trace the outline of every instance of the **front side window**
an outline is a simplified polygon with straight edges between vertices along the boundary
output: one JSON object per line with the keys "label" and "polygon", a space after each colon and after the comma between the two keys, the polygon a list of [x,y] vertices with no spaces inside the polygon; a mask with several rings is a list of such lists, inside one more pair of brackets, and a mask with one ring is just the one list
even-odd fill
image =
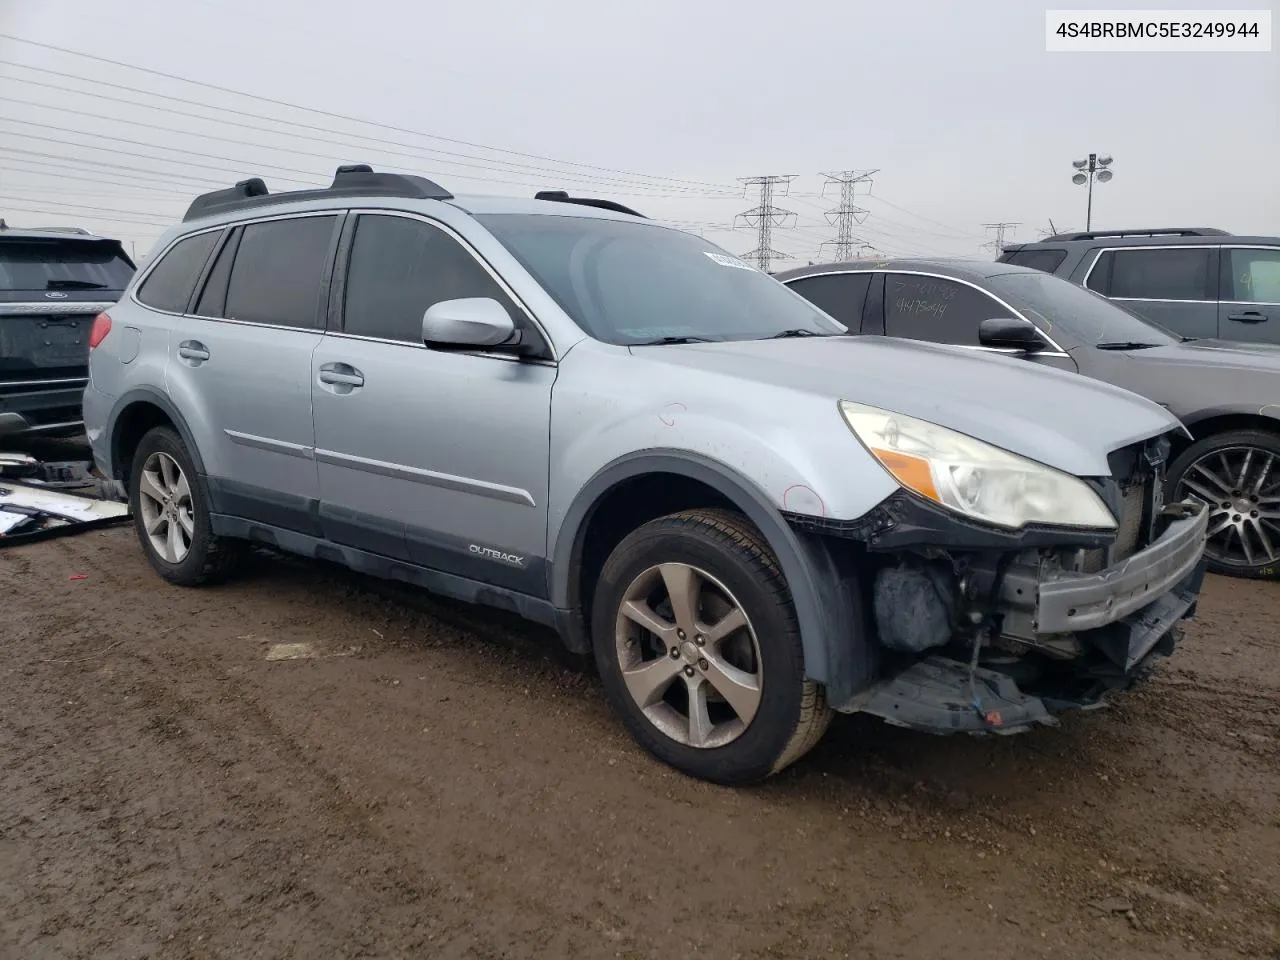
{"label": "front side window", "polygon": [[322,326],[321,297],[326,264],[330,258],[337,216],[326,215],[283,219],[251,223],[244,227],[229,278],[224,316],[230,319],[313,330]]}
{"label": "front side window", "polygon": [[138,300],[147,306],[172,313],[182,313],[186,311],[191,296],[212,250],[221,234],[220,230],[211,230],[181,240],[169,249],[147,276],[137,293]]}
{"label": "front side window", "polygon": [[949,279],[898,273],[886,274],[885,305],[885,332],[887,336],[966,346],[979,346],[979,327],[984,320],[1010,316],[1010,311],[986,294],[972,287]]}
{"label": "front side window", "polygon": [[1133,248],[1103,252],[1088,276],[1088,287],[1108,297],[1123,299],[1202,301],[1215,299],[1211,280],[1211,251],[1206,248]]}
{"label": "front side window", "polygon": [[1223,300],[1239,303],[1280,304],[1280,249],[1249,249],[1235,248],[1224,251],[1230,278],[1224,289]]}
{"label": "front side window", "polygon": [[419,220],[404,217],[366,214],[359,217],[354,232],[345,287],[343,331],[355,335],[421,344],[423,316],[429,307],[444,300],[484,297],[498,300],[507,310],[518,327],[528,329],[527,318],[474,256],[445,231]]}
{"label": "front side window", "polygon": [[586,333],[600,341],[624,345],[660,342],[667,338],[705,340],[754,340],[782,335],[835,335],[849,332],[785,285],[698,236],[640,221],[543,214],[501,214],[476,217]]}

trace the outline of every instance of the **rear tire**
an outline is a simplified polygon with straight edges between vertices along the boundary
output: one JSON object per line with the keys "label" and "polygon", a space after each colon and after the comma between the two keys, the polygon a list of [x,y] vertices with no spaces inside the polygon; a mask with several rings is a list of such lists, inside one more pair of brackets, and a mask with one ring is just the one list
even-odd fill
{"label": "rear tire", "polygon": [[1208,569],[1216,574],[1249,579],[1280,579],[1280,435],[1262,430],[1237,430],[1211,435],[1193,443],[1170,464],[1167,485],[1167,499],[1171,501],[1193,498],[1210,504],[1209,540],[1205,551]]}
{"label": "rear tire", "polygon": [[129,486],[129,503],[136,533],[149,562],[162,578],[175,585],[196,586],[220,582],[234,573],[248,549],[245,542],[213,535],[211,528],[209,502],[205,487],[180,436],[171,427],[161,426],[152,429],[143,436],[133,456]]}
{"label": "rear tire", "polygon": [[822,686],[805,677],[802,647],[791,597],[777,560],[757,530],[744,517],[729,511],[696,509],[647,522],[620,542],[604,565],[595,593],[592,628],[594,654],[608,699],[636,741],[662,761],[694,777],[725,785],[749,784],[777,773],[811,750],[826,732],[831,716]]}

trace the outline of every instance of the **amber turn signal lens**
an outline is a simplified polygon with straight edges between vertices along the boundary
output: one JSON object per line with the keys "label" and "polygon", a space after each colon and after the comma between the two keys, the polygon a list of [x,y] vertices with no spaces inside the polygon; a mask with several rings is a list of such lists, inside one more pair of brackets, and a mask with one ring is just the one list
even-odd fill
{"label": "amber turn signal lens", "polygon": [[872,452],[886,469],[905,487],[936,502],[942,502],[933,480],[931,469],[927,460],[898,451],[871,447]]}

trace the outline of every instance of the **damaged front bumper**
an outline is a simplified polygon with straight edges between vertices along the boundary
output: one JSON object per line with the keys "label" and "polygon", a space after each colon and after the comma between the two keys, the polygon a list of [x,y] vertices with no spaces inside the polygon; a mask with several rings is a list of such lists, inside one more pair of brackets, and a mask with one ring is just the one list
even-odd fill
{"label": "damaged front bumper", "polygon": [[[1086,572],[1065,568],[1049,550],[981,556],[967,564],[948,613],[963,622],[966,610],[975,610],[975,598],[986,597],[1000,629],[985,637],[977,630],[907,658],[889,651],[880,681],[839,708],[844,712],[866,712],[895,725],[936,733],[1006,734],[1055,723],[1058,712],[1103,706],[1107,695],[1128,688],[1147,674],[1154,663],[1172,653],[1181,637],[1181,622],[1194,615],[1205,572],[1204,548],[1209,515],[1205,505],[1186,503],[1168,508],[1175,515],[1148,546],[1100,571]],[[888,625],[878,621],[883,639]],[[893,600],[901,607],[901,592]]]}

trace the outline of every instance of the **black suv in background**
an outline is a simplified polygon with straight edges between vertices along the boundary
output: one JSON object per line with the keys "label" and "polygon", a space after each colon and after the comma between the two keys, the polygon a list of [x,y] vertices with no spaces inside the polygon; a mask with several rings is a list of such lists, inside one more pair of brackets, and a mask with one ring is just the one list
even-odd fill
{"label": "black suv in background", "polygon": [[94,235],[79,228],[10,228],[0,219],[0,437],[38,433],[55,435],[74,432],[82,426],[82,393],[87,382],[90,332],[95,316],[119,300],[137,268],[119,241]]}
{"label": "black suv in background", "polygon": [[1171,228],[1065,233],[1037,242],[1006,246],[997,262],[1031,267],[1054,274],[1089,289],[1187,338],[1280,343],[1280,238],[1237,236],[1216,228]]}

